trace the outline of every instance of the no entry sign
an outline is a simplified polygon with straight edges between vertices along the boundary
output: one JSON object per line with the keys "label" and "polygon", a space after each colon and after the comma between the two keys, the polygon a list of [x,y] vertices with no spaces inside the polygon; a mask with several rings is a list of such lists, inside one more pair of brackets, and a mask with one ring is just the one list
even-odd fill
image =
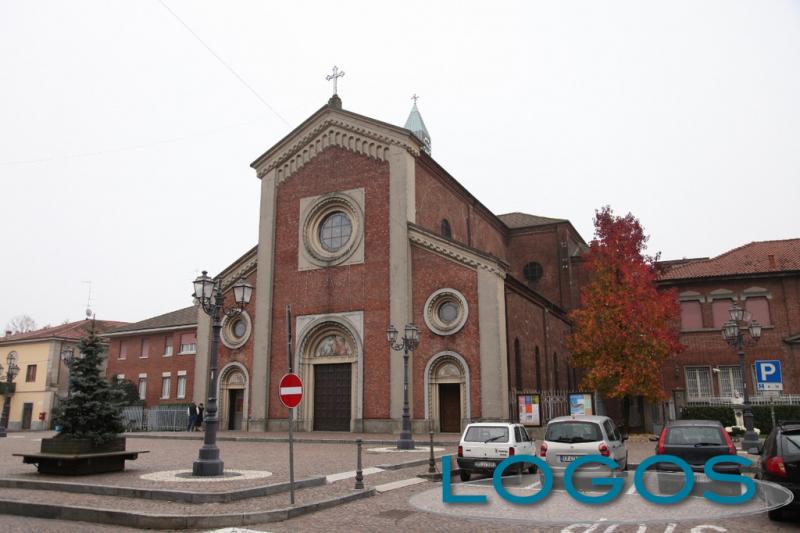
{"label": "no entry sign", "polygon": [[303,393],[303,386],[301,378],[296,374],[292,373],[288,373],[281,378],[279,385],[279,394],[281,402],[288,408],[294,408],[302,401]]}

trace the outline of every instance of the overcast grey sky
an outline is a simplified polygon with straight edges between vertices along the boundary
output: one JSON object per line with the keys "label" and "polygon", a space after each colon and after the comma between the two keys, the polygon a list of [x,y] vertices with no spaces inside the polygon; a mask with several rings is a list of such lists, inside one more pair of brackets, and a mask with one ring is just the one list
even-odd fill
{"label": "overcast grey sky", "polygon": [[332,90],[324,78],[334,64],[347,72],[338,87],[346,109],[402,126],[415,93],[432,138],[434,158],[495,213],[518,211],[570,219],[587,241],[591,239],[593,210],[608,203],[619,213],[634,212],[651,236],[650,252],[662,251],[663,259],[713,255],[754,240],[800,237],[800,2],[788,1],[464,2],[213,2],[162,0],[192,31],[260,95],[260,101],[157,0],[128,1],[0,1],[0,225],[2,231],[0,327],[16,314],[28,313],[41,325],[82,318],[90,279],[97,318],[136,321],[190,304],[191,281],[202,268],[216,273],[256,243],[260,185],[249,163],[325,103]]}

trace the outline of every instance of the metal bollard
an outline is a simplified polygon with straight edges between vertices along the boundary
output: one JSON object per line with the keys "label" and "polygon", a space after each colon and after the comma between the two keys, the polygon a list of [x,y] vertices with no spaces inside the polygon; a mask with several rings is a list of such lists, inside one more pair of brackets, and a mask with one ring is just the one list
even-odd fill
{"label": "metal bollard", "polygon": [[435,467],[434,446],[434,432],[430,430],[429,434],[430,440],[430,454],[428,464],[428,473],[435,473],[436,471]]}
{"label": "metal bollard", "polygon": [[364,489],[363,477],[362,468],[362,444],[363,442],[361,438],[356,439],[357,449],[357,465],[355,481],[355,489],[357,490]]}

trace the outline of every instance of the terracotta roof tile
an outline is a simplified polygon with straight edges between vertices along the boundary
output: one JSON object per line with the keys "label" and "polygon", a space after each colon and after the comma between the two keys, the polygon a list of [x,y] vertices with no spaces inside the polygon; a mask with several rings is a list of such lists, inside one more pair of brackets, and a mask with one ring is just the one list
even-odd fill
{"label": "terracotta roof tile", "polygon": [[122,326],[107,332],[109,334],[114,335],[122,333],[154,329],[169,328],[183,326],[193,326],[197,324],[197,307],[191,306],[185,308],[149,318],[138,322],[126,324]]}
{"label": "terracotta roof tile", "polygon": [[701,261],[696,261],[674,267],[660,276],[660,280],[675,280],[740,275],[800,271],[800,239],[781,240],[752,242],[724,253],[716,257]]}
{"label": "terracotta roof tile", "polygon": [[[50,339],[78,340],[88,332],[92,324],[92,320],[86,319],[78,321],[51,327],[42,328],[34,331],[2,337],[0,337],[0,344],[28,341]],[[126,324],[126,322],[101,320],[94,320],[95,333],[102,334],[110,330]]]}
{"label": "terracotta roof tile", "polygon": [[561,219],[545,217],[519,212],[513,212],[504,214],[497,215],[502,222],[511,229],[544,225],[563,222],[569,222],[565,219]]}

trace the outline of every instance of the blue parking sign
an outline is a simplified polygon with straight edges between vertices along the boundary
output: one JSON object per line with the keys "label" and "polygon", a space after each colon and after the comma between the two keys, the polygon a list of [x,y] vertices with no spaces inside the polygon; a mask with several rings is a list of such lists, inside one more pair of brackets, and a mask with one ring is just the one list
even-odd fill
{"label": "blue parking sign", "polygon": [[782,391],[783,387],[781,367],[781,362],[778,360],[757,360],[755,363],[755,368],[757,388],[760,391]]}

